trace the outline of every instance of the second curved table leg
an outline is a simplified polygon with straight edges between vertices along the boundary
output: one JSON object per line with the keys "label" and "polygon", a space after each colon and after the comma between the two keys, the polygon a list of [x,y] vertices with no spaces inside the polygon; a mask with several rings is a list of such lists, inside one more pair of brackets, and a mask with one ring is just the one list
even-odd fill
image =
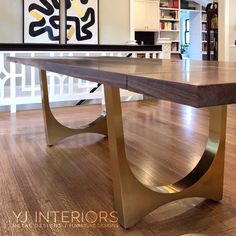
{"label": "second curved table leg", "polygon": [[98,133],[107,136],[107,127],[106,114],[104,111],[99,118],[98,118],[93,122],[85,126],[75,129],[69,128],[63,125],[59,122],[56,119],[53,115],[50,108],[49,101],[48,93],[47,80],[46,71],[41,69],[40,74],[41,89],[42,95],[42,99],[43,113],[45,129],[47,143],[50,147],[51,146],[63,139],[70,136],[82,133]]}

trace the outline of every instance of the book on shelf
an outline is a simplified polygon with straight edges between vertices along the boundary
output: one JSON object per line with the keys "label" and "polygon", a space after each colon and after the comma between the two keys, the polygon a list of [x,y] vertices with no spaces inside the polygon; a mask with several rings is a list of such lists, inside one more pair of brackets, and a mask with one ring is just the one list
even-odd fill
{"label": "book on shelf", "polygon": [[202,13],[202,21],[207,21],[207,13]]}
{"label": "book on shelf", "polygon": [[178,30],[178,23],[176,22],[160,22],[160,29],[163,30]]}
{"label": "book on shelf", "polygon": [[160,0],[160,7],[167,8],[174,8],[178,9],[179,7],[179,0]]}
{"label": "book on shelf", "polygon": [[207,32],[203,32],[202,35],[202,41],[207,41]]}
{"label": "book on shelf", "polygon": [[207,44],[202,44],[202,51],[205,52],[207,51]]}
{"label": "book on shelf", "polygon": [[179,50],[179,43],[177,42],[172,42],[171,45],[171,51],[174,52],[178,52]]}
{"label": "book on shelf", "polygon": [[202,31],[207,31],[207,23],[202,23]]}
{"label": "book on shelf", "polygon": [[161,19],[179,19],[179,13],[177,11],[173,10],[165,10],[161,9],[161,13],[160,16],[161,14]]}

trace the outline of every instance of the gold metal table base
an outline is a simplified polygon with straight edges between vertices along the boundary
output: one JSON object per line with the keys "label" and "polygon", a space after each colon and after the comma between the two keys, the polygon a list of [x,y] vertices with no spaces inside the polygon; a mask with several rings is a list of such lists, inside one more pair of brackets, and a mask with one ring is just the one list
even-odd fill
{"label": "gold metal table base", "polygon": [[108,130],[109,145],[112,169],[112,173],[115,209],[118,213],[119,223],[125,228],[132,227],[146,215],[158,207],[175,200],[191,197],[202,197],[218,201],[222,199],[223,191],[224,162],[227,112],[227,106],[209,107],[210,115],[209,138],[204,152],[199,162],[193,170],[185,177],[176,183],[163,186],[146,186],[139,182],[132,172],[130,168],[126,157],[123,130],[121,105],[119,89],[108,85],[104,85],[105,91],[105,98],[107,115],[103,114],[96,120],[89,125],[79,129],[72,129],[64,126],[57,121],[53,115],[49,105],[46,71],[41,70],[41,85],[43,110],[47,144],[52,145],[65,138],[72,135],[88,132],[93,133],[98,133],[106,135]]}
{"label": "gold metal table base", "polygon": [[76,129],[69,128],[59,123],[53,115],[50,108],[49,101],[48,93],[47,80],[46,71],[41,69],[40,74],[40,78],[42,95],[42,99],[43,113],[45,130],[47,143],[50,147],[51,146],[63,139],[70,136],[82,133],[97,133],[102,134],[107,136],[107,127],[106,114],[104,111],[99,118],[98,118],[93,122],[83,127]]}
{"label": "gold metal table base", "polygon": [[126,157],[124,141],[121,107],[119,89],[111,86],[105,85],[105,97],[107,113],[108,134],[110,153],[112,164],[112,172],[115,207],[118,213],[119,222],[123,227],[128,228],[134,225],[147,214],[160,206],[175,200],[190,197],[202,197],[218,201],[222,199],[223,189],[224,161],[225,146],[226,126],[227,106],[219,106],[209,108],[210,112],[210,117],[209,138],[204,152],[199,162],[193,170],[184,178],[176,183],[164,186],[145,186],[136,179],[130,168]]}

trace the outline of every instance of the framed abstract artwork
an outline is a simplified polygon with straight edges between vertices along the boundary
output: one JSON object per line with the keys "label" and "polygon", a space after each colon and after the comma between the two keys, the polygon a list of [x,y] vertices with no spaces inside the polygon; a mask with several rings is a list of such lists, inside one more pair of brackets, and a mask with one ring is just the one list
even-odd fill
{"label": "framed abstract artwork", "polygon": [[69,44],[98,44],[98,0],[66,0],[66,42]]}
{"label": "framed abstract artwork", "polygon": [[24,0],[24,43],[49,43],[58,44],[60,41],[60,0]]}

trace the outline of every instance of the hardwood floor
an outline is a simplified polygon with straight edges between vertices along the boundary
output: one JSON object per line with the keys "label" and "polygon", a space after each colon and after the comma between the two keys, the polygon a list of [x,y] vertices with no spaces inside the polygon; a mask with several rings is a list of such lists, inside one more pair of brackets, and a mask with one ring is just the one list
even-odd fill
{"label": "hardwood floor", "polygon": [[[41,110],[17,112],[14,116],[7,113],[0,113],[0,235],[108,235],[156,235],[160,236],[199,235],[236,235],[236,109],[236,105],[230,105],[228,111],[225,175],[224,186],[224,199],[219,203],[197,198],[173,202],[158,209],[147,216],[133,228],[125,230],[115,224],[111,225],[107,224],[103,227],[95,227],[91,224],[87,224],[87,228],[67,223],[62,226],[60,220],[69,221],[71,212],[85,213],[91,211],[97,213],[101,211],[109,213],[113,211],[113,196],[107,139],[100,135],[90,134],[82,134],[65,139],[53,147],[46,147],[42,114]],[[176,181],[185,175],[196,165],[203,150],[208,135],[208,113],[206,109],[197,109],[162,101],[150,101],[122,103],[127,155],[134,174],[145,184],[151,184],[160,185]],[[71,127],[76,127],[94,119],[103,108],[98,105],[90,105],[70,108],[54,109],[53,111],[58,120]],[[35,222],[35,214],[41,212],[45,215],[58,210],[58,218],[55,225],[52,225],[54,218],[50,218],[50,225],[44,220],[42,226]],[[25,224],[17,225],[17,215],[19,220],[27,220]],[[65,218],[60,218],[61,212],[65,212]],[[90,213],[89,220],[93,217]]]}

